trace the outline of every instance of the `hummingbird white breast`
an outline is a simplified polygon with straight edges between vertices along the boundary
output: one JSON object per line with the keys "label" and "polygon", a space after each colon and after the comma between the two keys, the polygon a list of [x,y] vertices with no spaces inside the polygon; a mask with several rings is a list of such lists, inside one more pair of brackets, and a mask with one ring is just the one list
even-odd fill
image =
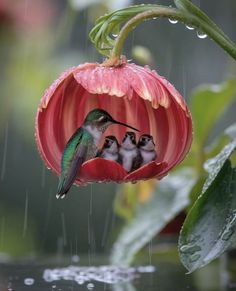
{"label": "hummingbird white breast", "polygon": [[102,136],[103,132],[96,127],[91,125],[85,125],[84,128],[92,135],[93,139],[93,141],[96,147],[98,147]]}

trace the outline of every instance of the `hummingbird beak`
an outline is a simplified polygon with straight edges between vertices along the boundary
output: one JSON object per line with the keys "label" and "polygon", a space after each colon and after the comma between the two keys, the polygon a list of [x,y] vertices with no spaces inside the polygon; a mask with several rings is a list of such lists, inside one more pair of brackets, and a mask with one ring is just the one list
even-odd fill
{"label": "hummingbird beak", "polygon": [[120,122],[115,120],[112,120],[112,123],[122,125],[134,130],[139,132],[141,131],[133,127],[128,125],[125,123]]}

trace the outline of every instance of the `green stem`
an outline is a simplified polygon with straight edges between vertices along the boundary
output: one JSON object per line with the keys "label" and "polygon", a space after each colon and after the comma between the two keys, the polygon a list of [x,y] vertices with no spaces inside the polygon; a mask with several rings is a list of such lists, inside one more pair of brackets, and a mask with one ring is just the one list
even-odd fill
{"label": "green stem", "polygon": [[144,20],[152,19],[158,17],[165,17],[183,21],[184,20],[183,13],[178,11],[177,9],[168,7],[161,7],[157,9],[153,9],[138,14],[129,20],[122,28],[116,40],[111,54],[111,58],[120,58],[123,45],[125,40],[130,32],[131,31],[140,23]]}
{"label": "green stem", "polygon": [[124,42],[131,30],[133,30],[138,24],[144,20],[152,19],[158,17],[162,17],[174,19],[182,22],[187,25],[191,25],[200,30],[200,31],[205,33],[227,52],[232,58],[236,60],[236,46],[223,32],[223,31],[218,28],[214,22],[208,19],[204,19],[197,16],[181,10],[169,7],[161,7],[149,10],[138,14],[129,20],[122,28],[115,42],[113,49],[111,53],[111,59],[115,58],[119,59],[121,55]]}

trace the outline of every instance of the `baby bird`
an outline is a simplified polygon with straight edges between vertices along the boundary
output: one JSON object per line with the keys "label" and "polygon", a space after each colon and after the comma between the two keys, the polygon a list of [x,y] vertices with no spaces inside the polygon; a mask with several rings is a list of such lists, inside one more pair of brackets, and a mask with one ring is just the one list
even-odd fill
{"label": "baby bird", "polygon": [[119,151],[121,163],[125,170],[128,172],[132,171],[138,168],[140,164],[140,156],[139,151],[136,144],[136,136],[134,132],[126,132],[126,133],[122,141]]}
{"label": "baby bird", "polygon": [[112,160],[118,162],[119,158],[119,144],[115,136],[109,135],[111,136],[106,136],[105,139],[102,149],[99,152],[97,156],[108,160]]}
{"label": "baby bird", "polygon": [[147,134],[143,134],[140,138],[137,146],[139,150],[141,157],[141,161],[140,166],[146,165],[145,164],[155,160],[157,158],[157,154],[155,148],[155,144],[151,135]]}

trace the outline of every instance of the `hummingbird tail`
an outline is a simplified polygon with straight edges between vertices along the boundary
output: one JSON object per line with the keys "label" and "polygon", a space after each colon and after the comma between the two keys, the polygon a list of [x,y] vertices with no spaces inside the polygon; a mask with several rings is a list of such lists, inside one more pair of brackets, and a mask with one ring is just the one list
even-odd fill
{"label": "hummingbird tail", "polygon": [[63,177],[62,179],[62,176],[59,180],[59,183],[56,196],[57,199],[62,198],[64,198],[65,194],[69,191],[70,187],[67,187],[67,190],[65,187],[65,180],[67,180]]}

